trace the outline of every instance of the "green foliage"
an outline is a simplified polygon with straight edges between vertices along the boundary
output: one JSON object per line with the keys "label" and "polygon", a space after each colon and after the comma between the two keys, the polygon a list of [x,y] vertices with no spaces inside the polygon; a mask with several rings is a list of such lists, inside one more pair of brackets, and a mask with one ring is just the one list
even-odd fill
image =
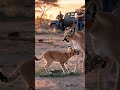
{"label": "green foliage", "polygon": [[[39,7],[41,12],[42,12],[40,18],[41,19],[42,19],[45,14],[46,16],[46,13],[50,8],[55,7],[59,7],[58,3],[57,5],[58,0],[37,0],[39,1],[35,2],[36,7]],[[42,20],[40,20],[40,26],[42,21]]]}
{"label": "green foliage", "polygon": [[59,77],[72,76],[78,76],[81,75],[75,72],[71,72],[70,74],[65,74],[61,71],[63,70],[55,70],[50,72],[52,73],[48,74],[46,73],[44,69],[41,69],[36,72],[36,76],[45,77]]}

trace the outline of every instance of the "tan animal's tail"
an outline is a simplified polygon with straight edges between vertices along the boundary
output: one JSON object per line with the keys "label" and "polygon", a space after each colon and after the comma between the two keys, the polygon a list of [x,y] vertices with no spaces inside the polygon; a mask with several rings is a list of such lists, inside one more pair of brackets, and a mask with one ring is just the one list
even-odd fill
{"label": "tan animal's tail", "polygon": [[35,54],[35,60],[38,61],[38,59]]}
{"label": "tan animal's tail", "polygon": [[16,80],[20,75],[19,68],[14,71],[16,72],[14,72],[9,76],[5,76],[1,71],[0,74],[0,78],[1,82],[5,84],[6,83],[11,83],[11,82]]}
{"label": "tan animal's tail", "polygon": [[43,54],[35,61],[39,61],[43,58],[44,54],[43,52]]}

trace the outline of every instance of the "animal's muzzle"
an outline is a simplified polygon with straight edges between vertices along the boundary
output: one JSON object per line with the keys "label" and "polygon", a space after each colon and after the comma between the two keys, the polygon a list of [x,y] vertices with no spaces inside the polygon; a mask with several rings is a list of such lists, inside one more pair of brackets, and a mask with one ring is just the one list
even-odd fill
{"label": "animal's muzzle", "polygon": [[64,41],[69,42],[69,39],[68,41],[66,37],[68,36],[66,36],[63,40]]}
{"label": "animal's muzzle", "polygon": [[79,55],[80,51],[77,51],[77,55]]}

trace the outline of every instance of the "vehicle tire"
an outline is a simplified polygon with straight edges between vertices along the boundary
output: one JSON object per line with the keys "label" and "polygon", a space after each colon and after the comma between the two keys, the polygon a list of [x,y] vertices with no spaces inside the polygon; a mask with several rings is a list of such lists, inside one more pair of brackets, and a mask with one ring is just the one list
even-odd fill
{"label": "vehicle tire", "polygon": [[57,30],[57,25],[56,24],[52,24],[51,27],[52,30]]}

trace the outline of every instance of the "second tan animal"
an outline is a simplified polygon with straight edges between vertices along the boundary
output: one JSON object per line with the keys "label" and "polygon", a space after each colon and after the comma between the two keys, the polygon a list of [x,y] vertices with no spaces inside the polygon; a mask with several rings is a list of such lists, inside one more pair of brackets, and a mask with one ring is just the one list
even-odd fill
{"label": "second tan animal", "polygon": [[39,57],[37,61],[41,60],[42,59],[44,59],[47,63],[45,66],[45,70],[47,74],[49,70],[48,71],[49,66],[53,63],[53,61],[59,62],[61,66],[63,73],[65,73],[67,69],[68,73],[69,71],[67,67],[66,68],[65,62],[66,64],[68,60],[73,56],[78,54],[79,53],[76,49],[72,49],[70,46],[67,51],[68,52],[51,51],[48,51],[44,53],[40,56],[40,58]]}

